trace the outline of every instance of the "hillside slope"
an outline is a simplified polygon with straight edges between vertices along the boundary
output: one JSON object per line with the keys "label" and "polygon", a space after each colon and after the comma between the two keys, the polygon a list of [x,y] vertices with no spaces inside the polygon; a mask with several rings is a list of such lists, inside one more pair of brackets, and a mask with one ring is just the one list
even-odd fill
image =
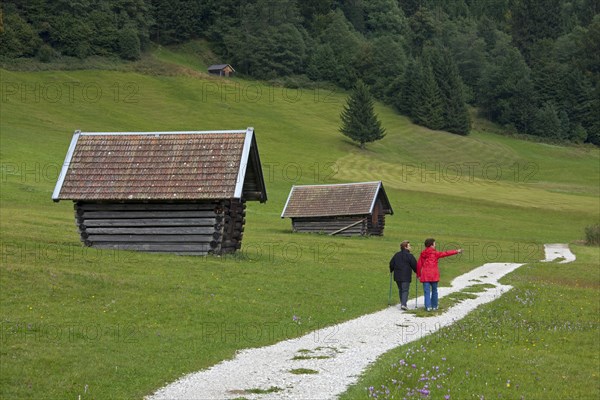
{"label": "hillside slope", "polygon": [[[2,397],[62,398],[66,397],[127,398],[143,396],[184,373],[203,368],[230,357],[240,348],[262,346],[385,307],[387,296],[387,262],[403,238],[420,244],[425,237],[435,236],[441,246],[466,248],[464,256],[446,264],[442,284],[485,261],[527,262],[540,259],[543,242],[568,242],[582,239],[583,228],[600,217],[598,198],[599,156],[598,149],[560,147],[529,143],[481,132],[464,137],[423,129],[379,104],[376,108],[388,133],[385,139],[361,151],[338,132],[340,112],[346,93],[324,88],[294,90],[241,79],[222,80],[195,74],[168,76],[112,71],[58,71],[23,73],[1,70],[2,89],[0,127],[2,171],[1,196],[2,268],[0,273],[2,332]],[[237,129],[254,126],[270,200],[265,204],[249,204],[243,248],[236,257],[201,258],[121,252],[104,252],[81,248],[73,218],[72,203],[52,203],[51,195],[73,131],[141,131]],[[357,181],[382,179],[395,213],[387,218],[384,238],[333,238],[317,235],[291,234],[290,221],[279,218],[291,185]],[[493,246],[495,254],[482,251]]]}

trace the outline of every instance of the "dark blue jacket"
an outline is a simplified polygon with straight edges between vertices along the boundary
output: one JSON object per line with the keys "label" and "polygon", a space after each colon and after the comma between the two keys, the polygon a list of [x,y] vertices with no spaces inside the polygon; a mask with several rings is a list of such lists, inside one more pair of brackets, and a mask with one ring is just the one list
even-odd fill
{"label": "dark blue jacket", "polygon": [[390,272],[394,272],[394,280],[401,282],[411,282],[412,278],[412,274],[413,270],[416,274],[417,262],[414,256],[406,249],[403,249],[394,255],[390,261]]}

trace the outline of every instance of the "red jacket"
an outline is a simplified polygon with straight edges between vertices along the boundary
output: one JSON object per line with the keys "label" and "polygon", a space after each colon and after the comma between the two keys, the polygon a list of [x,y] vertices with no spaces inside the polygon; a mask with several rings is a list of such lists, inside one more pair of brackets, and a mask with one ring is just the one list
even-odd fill
{"label": "red jacket", "polygon": [[437,252],[433,246],[432,246],[425,248],[421,253],[417,265],[417,275],[421,282],[438,282],[440,278],[438,263],[438,259],[441,258],[453,255],[458,254],[458,250],[453,250],[442,252]]}

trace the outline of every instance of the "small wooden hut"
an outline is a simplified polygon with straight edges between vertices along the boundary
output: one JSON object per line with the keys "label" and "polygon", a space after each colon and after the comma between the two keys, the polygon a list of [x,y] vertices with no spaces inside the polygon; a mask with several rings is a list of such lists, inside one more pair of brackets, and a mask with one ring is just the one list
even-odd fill
{"label": "small wooden hut", "polygon": [[394,214],[381,181],[373,182],[321,185],[293,186],[286,202],[281,218],[291,217],[293,232],[312,232],[346,236],[361,235],[373,235],[382,236],[385,223],[385,214]]}
{"label": "small wooden hut", "polygon": [[257,144],[253,128],[244,130],[226,131],[158,132],[75,132],[52,197],[54,201],[73,200],[76,220],[82,242],[88,247],[199,255],[231,253],[240,248],[244,229],[246,201],[266,202],[267,196]]}
{"label": "small wooden hut", "polygon": [[228,77],[233,75],[235,72],[234,68],[229,64],[215,64],[217,65],[212,65],[208,67],[208,70],[209,74]]}

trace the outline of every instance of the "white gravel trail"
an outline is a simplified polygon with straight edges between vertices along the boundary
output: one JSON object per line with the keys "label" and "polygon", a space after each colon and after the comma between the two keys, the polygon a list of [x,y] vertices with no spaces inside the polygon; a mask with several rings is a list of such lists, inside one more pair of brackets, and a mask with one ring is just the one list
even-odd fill
{"label": "white gravel trail", "polygon": [[576,258],[574,254],[570,250],[567,244],[545,244],[545,258],[544,262],[549,262],[555,260],[559,258],[565,258],[563,260],[558,263],[568,263],[574,261]]}
{"label": "white gravel trail", "polygon": [[[242,350],[237,353],[234,359],[221,362],[208,369],[190,374],[148,396],[148,400],[171,399],[230,399],[239,398],[268,400],[291,399],[332,399],[346,391],[348,386],[356,382],[361,373],[382,354],[394,348],[430,334],[461,319],[481,304],[491,302],[513,287],[497,283],[499,279],[522,265],[515,263],[488,263],[454,279],[449,287],[439,287],[439,298],[475,284],[490,283],[495,287],[474,294],[478,297],[462,301],[441,314],[429,317],[419,317],[392,307],[336,325],[315,331],[298,338],[284,341],[265,347]],[[289,371],[301,368],[313,370],[319,373],[295,375]],[[280,389],[276,392],[261,394],[248,393],[249,389],[267,390],[274,387]],[[314,358],[293,360],[295,356],[308,356]],[[566,259],[570,259],[564,253],[559,254]],[[423,304],[422,295],[417,302]],[[414,306],[412,299],[408,306]]]}

